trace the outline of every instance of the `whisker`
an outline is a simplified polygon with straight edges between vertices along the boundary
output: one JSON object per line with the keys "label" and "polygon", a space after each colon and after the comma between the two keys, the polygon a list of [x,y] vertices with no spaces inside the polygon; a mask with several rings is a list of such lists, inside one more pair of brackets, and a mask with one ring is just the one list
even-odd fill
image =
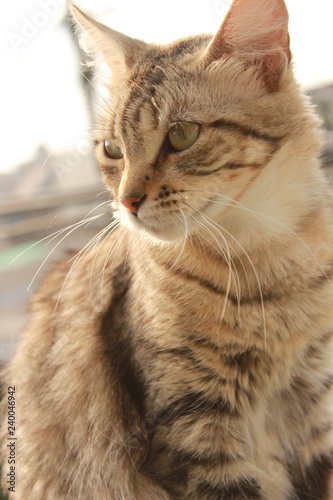
{"label": "whisker", "polygon": [[[68,260],[68,264],[73,260],[74,260],[64,280],[57,299],[54,312],[55,312],[59,304],[61,297],[62,293],[69,278],[72,273],[82,260],[87,253],[92,249],[96,247],[105,234],[109,231],[111,225],[111,231],[113,230],[114,226],[117,227],[114,221],[106,228],[104,228],[96,235],[78,252],[72,258]],[[93,266],[98,253],[98,251],[93,262]],[[90,282],[90,291],[91,289],[91,280]]]}
{"label": "whisker", "polygon": [[[206,248],[202,241],[201,237],[203,237],[203,235],[201,235],[198,233],[195,234],[196,239],[198,239],[204,253],[207,261],[208,263],[209,259],[206,251]],[[206,238],[205,240],[208,242]]]}
{"label": "whisker", "polygon": [[[238,305],[238,311],[240,315],[240,297],[241,291],[240,280],[238,272],[236,267],[230,254],[229,247],[230,246],[221,232],[220,234],[226,246],[227,256],[224,249],[211,231],[208,231],[215,240],[218,246],[222,256],[226,263],[228,264],[229,274],[231,273],[235,288]],[[231,276],[228,276],[228,283],[229,289],[227,286],[226,298],[224,310],[225,311],[226,306],[229,294],[230,294]],[[202,224],[196,219],[196,222],[200,224],[203,228],[207,230],[207,227]],[[234,252],[243,266],[242,262],[238,255],[231,246]],[[237,277],[237,283],[232,269],[233,267]],[[211,246],[211,243],[205,238],[208,242]],[[186,202],[185,205],[189,206]],[[247,279],[249,284],[248,277]],[[247,272],[246,275],[247,278]]]}
{"label": "whisker", "polygon": [[45,232],[47,232],[54,221],[56,220],[57,216],[55,215],[48,225],[45,230]]}
{"label": "whisker", "polygon": [[[263,327],[265,339],[265,351],[266,349],[267,335],[265,310],[262,289],[257,271],[253,263],[253,262],[248,253],[235,237],[228,231],[220,225],[211,219],[210,220],[214,223],[212,224],[216,225],[230,237],[240,248],[244,253],[254,273],[258,286],[260,297],[262,311],[263,319]],[[202,215],[202,216],[205,220],[206,217]]]}
{"label": "whisker", "polygon": [[[238,312],[240,315],[240,281],[237,269],[234,263],[229,250],[229,245],[224,236],[219,232],[220,236],[222,237],[223,241],[226,246],[227,256],[224,250],[220,243],[215,236],[212,231],[203,224],[195,217],[195,221],[209,233],[214,239],[218,246],[219,250],[214,247],[208,239],[201,235],[210,246],[212,246],[219,254],[221,251],[221,255],[228,266],[229,273],[228,274],[228,279],[226,291],[222,317],[224,317],[228,299],[230,293],[231,285],[231,277],[234,283],[236,294],[238,306]],[[237,282],[234,275],[234,274],[234,270],[237,277]]]}
{"label": "whisker", "polygon": [[[103,236],[108,230],[110,227],[110,225],[114,225],[118,221],[112,221],[107,227],[102,229],[93,237],[89,241],[86,245],[71,258],[68,262],[70,262],[73,260],[77,261],[77,257],[78,259],[82,253],[84,256],[89,248],[94,248],[98,243]],[[95,240],[97,242],[94,244]]]}
{"label": "whisker", "polygon": [[44,168],[46,165],[50,157],[52,156],[53,152],[50,152],[44,161],[41,168],[41,173],[43,173]]}
{"label": "whisker", "polygon": [[110,203],[110,200],[109,200],[102,202],[91,210],[91,211],[88,212],[87,216],[88,216],[101,207]]}
{"label": "whisker", "polygon": [[[66,227],[58,230],[49,235],[44,237],[36,242],[32,244],[21,252],[6,265],[3,269],[4,272],[10,265],[11,265],[27,252],[29,251],[36,246],[46,241],[46,245],[51,241],[52,241],[58,236],[63,233],[67,230],[72,228],[76,226],[84,224],[85,222],[89,222],[95,220],[100,217],[101,217],[106,214],[104,212],[103,214],[99,214],[85,220],[80,220],[80,221]],[[49,242],[46,240],[50,240]]]}
{"label": "whisker", "polygon": [[[69,227],[73,227],[67,232],[53,248],[48,254],[39,267],[32,279],[27,289],[28,292],[36,278],[43,267],[49,258],[62,242],[71,234],[79,228],[85,225],[86,224],[91,222],[105,215],[104,212],[103,214],[99,214],[79,222]],[[67,228],[65,229],[58,232],[60,234],[61,234],[67,230]],[[53,238],[48,242],[46,243],[48,244],[55,239],[54,235]],[[43,239],[47,239],[47,236],[46,238]]]}
{"label": "whisker", "polygon": [[[232,201],[237,204],[237,208],[239,208],[249,213],[254,216],[259,220],[261,219],[258,217],[263,217],[279,225],[285,229],[297,239],[306,249],[313,258],[316,263],[323,274],[329,283],[332,284],[331,280],[324,269],[319,261],[305,241],[293,230],[288,226],[280,221],[275,219],[275,218],[261,212],[248,208],[239,202],[237,202],[231,198],[224,195],[218,194],[220,193],[209,192],[210,194],[214,194],[228,199]],[[216,203],[220,203],[217,200]],[[213,202],[215,201],[209,200]]]}
{"label": "whisker", "polygon": [[206,223],[209,223],[208,219],[210,220],[210,224],[217,230],[221,230],[238,245],[246,257],[254,273],[255,278],[257,283],[259,292],[262,311],[263,321],[263,327],[265,339],[265,350],[266,348],[266,336],[267,338],[266,320],[264,302],[262,290],[258,274],[256,269],[251,258],[248,253],[238,240],[228,231],[215,221],[208,216],[203,215],[199,210],[192,206],[188,204],[189,208],[198,213]]}
{"label": "whisker", "polygon": [[95,215],[96,216],[87,217],[72,225],[66,227],[56,232],[49,236],[50,240],[45,243],[45,246],[47,246],[59,236],[65,232],[69,229],[72,229],[74,226],[86,224],[86,228],[87,227],[97,219],[107,214],[107,212],[103,212],[103,213]]}
{"label": "whisker", "polygon": [[[88,82],[95,91],[103,103],[106,107],[106,110],[110,112],[112,117],[113,116],[115,115],[114,109],[113,111],[109,103],[103,96],[98,89],[96,85],[89,79],[85,73],[80,71],[81,76]],[[94,100],[93,101],[94,103],[101,107],[101,102]],[[89,96],[89,99],[91,99],[91,96]]]}
{"label": "whisker", "polygon": [[175,214],[176,216],[185,228],[185,237],[184,235],[182,246],[177,258],[174,263],[173,262],[172,268],[175,268],[182,256],[184,252],[186,244],[188,237],[189,232],[188,230],[188,226],[184,212],[179,208],[183,217],[183,221],[178,215],[179,214]]}

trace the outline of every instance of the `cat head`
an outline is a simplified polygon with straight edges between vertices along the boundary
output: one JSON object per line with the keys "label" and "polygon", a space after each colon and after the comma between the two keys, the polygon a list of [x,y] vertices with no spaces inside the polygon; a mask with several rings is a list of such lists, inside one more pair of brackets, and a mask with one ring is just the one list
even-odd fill
{"label": "cat head", "polygon": [[[106,184],[113,194],[115,216],[120,218],[123,224],[161,241],[179,241],[190,235],[207,230],[207,225],[217,224],[239,226],[241,220],[247,228],[247,211],[268,212],[278,207],[281,215],[277,171],[293,136],[296,149],[297,128],[304,127],[304,106],[292,75],[288,28],[288,13],[283,0],[235,0],[215,36],[195,36],[166,45],[149,44],[129,37],[100,24],[72,5],[72,13],[83,38],[85,47],[96,59],[98,53],[111,69],[110,101],[106,103],[104,117],[95,130],[96,155]],[[293,176],[286,166],[286,175],[280,171],[280,177]],[[290,185],[291,178],[287,178],[283,191]]]}

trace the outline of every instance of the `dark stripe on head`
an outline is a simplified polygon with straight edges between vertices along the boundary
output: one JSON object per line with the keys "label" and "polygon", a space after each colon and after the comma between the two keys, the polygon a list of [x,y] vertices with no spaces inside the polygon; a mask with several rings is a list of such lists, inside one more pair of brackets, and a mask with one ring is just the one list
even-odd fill
{"label": "dark stripe on head", "polygon": [[260,132],[251,128],[230,120],[219,119],[211,123],[210,126],[216,128],[227,128],[243,134],[241,135],[250,136],[257,139],[263,140],[267,142],[271,142],[276,143],[280,141],[283,137],[272,136],[268,134]]}
{"label": "dark stripe on head", "polygon": [[201,482],[197,488],[197,498],[213,500],[258,500],[262,499],[260,486],[256,480],[252,479],[245,480],[241,479],[237,484],[226,486],[217,486],[207,482]]}
{"label": "dark stripe on head", "polygon": [[[122,120],[123,126],[122,130],[125,137],[127,133],[125,122],[131,119],[128,115],[128,108],[137,98],[142,97],[148,101],[155,96],[157,88],[163,86],[168,75],[168,71],[164,69],[170,62],[174,66],[179,62],[179,68],[182,68],[181,61],[183,55],[193,53],[209,43],[211,36],[204,35],[191,37],[174,43],[159,50],[154,47],[146,54],[147,63],[145,64],[141,61],[133,73],[129,83],[131,90],[127,98],[123,109]],[[154,113],[155,120],[158,124],[157,110],[155,106]]]}
{"label": "dark stripe on head", "polygon": [[133,118],[132,129],[138,124],[140,123],[141,119],[141,112],[144,101],[138,101],[136,109],[133,115]]}
{"label": "dark stripe on head", "polygon": [[[122,116],[123,132],[125,137],[127,132],[125,123],[127,121],[131,122],[132,117],[129,114],[129,108],[132,103],[139,99],[140,100],[140,104],[135,113],[137,120],[139,117],[141,108],[144,102],[149,102],[155,96],[157,87],[162,85],[166,77],[166,71],[154,61],[148,65],[143,70],[140,66],[140,70],[134,74],[130,83],[131,87],[131,90],[128,96],[124,107]],[[154,114],[156,121],[156,112],[156,108]]]}
{"label": "dark stripe on head", "polygon": [[155,123],[155,130],[157,129],[160,123],[160,111],[157,105],[154,97],[152,96],[149,102],[151,110],[152,115]]}
{"label": "dark stripe on head", "polygon": [[333,474],[333,451],[330,454],[321,456],[317,458],[314,458],[312,463],[306,470],[303,478],[294,483],[297,500],[311,500],[318,499],[322,500],[331,498],[329,494],[330,479]]}
{"label": "dark stripe on head", "polygon": [[197,36],[192,36],[182,40],[174,42],[174,43],[169,52],[171,58],[173,59],[183,55],[192,53],[205,46],[207,46],[211,39],[211,35],[195,35]]}
{"label": "dark stripe on head", "polygon": [[266,163],[262,164],[256,163],[244,163],[228,162],[212,170],[200,170],[196,169],[186,170],[184,169],[186,174],[192,175],[203,176],[208,176],[217,173],[218,171],[225,170],[233,170],[237,169],[246,168],[258,169],[263,167]]}
{"label": "dark stripe on head", "polygon": [[156,87],[161,86],[164,82],[167,77],[166,72],[163,67],[156,63],[152,63],[147,69],[143,83],[143,87],[146,91],[150,91],[150,95],[154,96],[156,91]]}

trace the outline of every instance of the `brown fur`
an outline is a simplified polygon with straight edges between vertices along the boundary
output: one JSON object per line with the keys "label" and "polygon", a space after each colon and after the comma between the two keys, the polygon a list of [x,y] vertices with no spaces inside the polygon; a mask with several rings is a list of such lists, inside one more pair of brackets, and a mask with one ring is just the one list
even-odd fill
{"label": "brown fur", "polygon": [[[62,262],[47,276],[34,299],[31,323],[3,378],[4,384],[17,386],[17,490],[13,498],[145,500],[149,499],[242,500],[332,499],[332,428],[333,228],[331,193],[322,174],[318,158],[321,146],[317,120],[294,80],[290,60],[286,5],[281,0],[236,0],[216,37],[195,37],[159,47],[132,40],[93,21],[74,7],[73,14],[88,38],[88,49],[100,52],[113,71],[112,98],[94,134],[97,156],[105,182],[112,193],[115,218],[123,223],[98,246],[72,265]],[[187,150],[176,152],[171,148],[167,131],[180,122],[200,123],[200,135]],[[105,139],[122,149],[124,158],[110,159],[105,149]],[[7,423],[2,426],[3,475],[6,471]],[[6,414],[6,400],[1,409]]]}

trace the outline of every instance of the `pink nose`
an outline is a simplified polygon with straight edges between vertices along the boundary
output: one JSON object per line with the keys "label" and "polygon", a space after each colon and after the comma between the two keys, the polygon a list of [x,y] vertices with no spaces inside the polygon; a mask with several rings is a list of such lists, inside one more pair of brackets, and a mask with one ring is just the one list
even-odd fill
{"label": "pink nose", "polygon": [[121,200],[121,204],[125,206],[132,214],[137,215],[140,205],[141,205],[145,198],[145,196],[141,198],[139,197],[129,197]]}

